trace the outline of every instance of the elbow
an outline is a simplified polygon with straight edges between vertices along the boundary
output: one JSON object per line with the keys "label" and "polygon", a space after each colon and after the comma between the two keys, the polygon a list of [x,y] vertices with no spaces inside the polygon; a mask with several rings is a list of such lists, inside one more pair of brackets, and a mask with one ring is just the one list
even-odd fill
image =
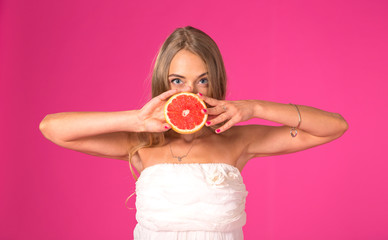
{"label": "elbow", "polygon": [[346,132],[348,130],[349,126],[346,120],[344,118],[344,125],[343,132]]}
{"label": "elbow", "polygon": [[339,114],[339,118],[340,117],[342,121],[341,120],[342,124],[342,131],[345,132],[348,130],[349,126],[347,122],[342,116],[342,115]]}
{"label": "elbow", "polygon": [[337,113],[337,116],[340,122],[339,121],[338,132],[339,132],[338,137],[342,136],[347,130],[348,130],[349,126],[348,122],[342,117],[343,116]]}
{"label": "elbow", "polygon": [[46,118],[45,116],[41,122],[40,122],[39,126],[39,130],[43,133],[45,128],[46,128],[46,120],[45,122],[47,115]]}
{"label": "elbow", "polygon": [[49,139],[48,133],[49,125],[50,114],[49,114],[47,115],[46,115],[40,123],[39,125],[39,129],[42,134],[45,138]]}
{"label": "elbow", "polygon": [[41,121],[39,125],[39,129],[43,136],[48,140],[60,146],[64,146],[65,141],[63,141],[60,137],[58,129],[59,128],[57,119],[56,114],[47,114]]}

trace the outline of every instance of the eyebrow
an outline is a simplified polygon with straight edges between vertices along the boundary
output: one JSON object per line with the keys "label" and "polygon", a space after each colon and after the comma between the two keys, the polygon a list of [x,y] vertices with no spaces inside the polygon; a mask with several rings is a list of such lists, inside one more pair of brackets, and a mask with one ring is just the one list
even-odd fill
{"label": "eyebrow", "polygon": [[[171,74],[167,77],[177,77],[185,79],[185,77],[177,74]],[[204,73],[198,76],[198,78],[205,76],[205,75],[209,73],[207,72],[205,73]]]}

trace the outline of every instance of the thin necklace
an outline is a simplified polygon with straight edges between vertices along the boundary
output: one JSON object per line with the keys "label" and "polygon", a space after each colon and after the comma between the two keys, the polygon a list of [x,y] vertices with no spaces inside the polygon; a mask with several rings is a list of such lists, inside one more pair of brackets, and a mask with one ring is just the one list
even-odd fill
{"label": "thin necklace", "polygon": [[187,156],[191,150],[194,144],[194,140],[193,139],[193,143],[192,143],[190,148],[187,153],[183,155],[177,156],[174,155],[171,147],[171,144],[169,145],[171,154],[173,158],[177,158],[178,161],[181,162],[183,158],[187,157]]}
{"label": "thin necklace", "polygon": [[194,139],[193,140],[191,145],[187,153],[182,155],[177,156],[175,155],[174,154],[172,150],[171,143],[169,145],[170,150],[172,157],[177,159],[180,163],[181,162],[183,158],[187,157],[187,156],[190,152],[192,148],[194,145],[194,141],[198,138],[204,135],[205,133],[203,132],[202,134]]}

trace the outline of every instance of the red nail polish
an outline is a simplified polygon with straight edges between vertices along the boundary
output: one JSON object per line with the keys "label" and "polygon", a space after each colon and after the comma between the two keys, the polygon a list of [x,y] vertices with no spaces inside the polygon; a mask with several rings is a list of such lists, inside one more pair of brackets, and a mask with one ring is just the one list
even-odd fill
{"label": "red nail polish", "polygon": [[198,93],[199,96],[204,96],[200,93]]}
{"label": "red nail polish", "polygon": [[166,128],[164,129],[169,129],[169,127],[167,126],[163,126]]}
{"label": "red nail polish", "polygon": [[202,109],[205,114],[207,111],[207,109]]}
{"label": "red nail polish", "polygon": [[220,129],[217,129],[216,132],[219,133],[220,131]]}
{"label": "red nail polish", "polygon": [[209,121],[205,123],[208,125],[210,125],[212,123]]}

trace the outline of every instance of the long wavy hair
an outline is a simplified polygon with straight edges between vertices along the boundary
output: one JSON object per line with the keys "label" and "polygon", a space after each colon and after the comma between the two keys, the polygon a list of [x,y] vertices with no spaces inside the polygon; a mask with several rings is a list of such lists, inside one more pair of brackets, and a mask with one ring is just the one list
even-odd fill
{"label": "long wavy hair", "polygon": [[[202,31],[190,26],[185,26],[187,27],[178,28],[169,36],[167,38],[159,50],[155,60],[152,75],[152,97],[155,97],[170,89],[168,78],[170,64],[174,56],[181,50],[187,50],[201,57],[207,67],[209,84],[209,96],[216,99],[223,100],[225,99],[227,78],[222,56],[216,43],[212,38]],[[130,149],[129,150],[129,167],[136,182],[138,178],[132,169],[131,159],[140,149],[150,147],[163,146],[165,143],[165,137],[164,133],[156,133],[142,132],[136,134],[140,143]],[[213,126],[214,129],[219,126]]]}

